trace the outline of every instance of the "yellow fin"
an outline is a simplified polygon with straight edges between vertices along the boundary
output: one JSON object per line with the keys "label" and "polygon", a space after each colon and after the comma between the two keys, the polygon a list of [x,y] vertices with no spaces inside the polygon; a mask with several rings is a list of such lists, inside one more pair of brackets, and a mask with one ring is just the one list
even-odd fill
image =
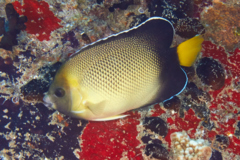
{"label": "yellow fin", "polygon": [[195,61],[197,57],[199,52],[200,52],[202,47],[201,45],[204,40],[202,36],[203,35],[198,35],[188,40],[183,42],[177,47],[177,51],[180,63],[181,66],[190,67]]}
{"label": "yellow fin", "polygon": [[104,118],[94,119],[91,121],[108,121],[122,118],[129,116],[127,115],[117,115],[115,116],[108,117]]}

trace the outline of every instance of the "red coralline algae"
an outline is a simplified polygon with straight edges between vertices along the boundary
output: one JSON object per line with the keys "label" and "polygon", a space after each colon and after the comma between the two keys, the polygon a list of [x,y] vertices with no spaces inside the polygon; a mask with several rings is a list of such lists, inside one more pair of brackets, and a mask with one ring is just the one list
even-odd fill
{"label": "red coralline algae", "polygon": [[210,90],[209,93],[212,98],[209,108],[210,110],[210,117],[211,121],[215,122],[215,127],[211,132],[202,126],[198,128],[201,120],[196,117],[192,109],[188,110],[185,114],[184,119],[178,117],[177,113],[167,119],[168,125],[170,126],[174,125],[175,127],[173,129],[169,129],[168,135],[164,138],[169,144],[171,147],[171,141],[170,136],[171,134],[182,130],[187,131],[190,137],[193,138],[195,137],[196,129],[203,130],[205,133],[204,139],[213,141],[216,135],[223,135],[229,137],[230,144],[226,150],[230,153],[234,153],[236,155],[240,155],[239,146],[240,148],[240,142],[239,138],[234,133],[236,129],[236,122],[239,121],[239,116],[237,114],[240,108],[240,99],[239,86],[239,81],[240,71],[237,66],[240,66],[240,51],[238,48],[233,52],[227,53],[222,46],[220,47],[214,44],[209,41],[205,41],[203,44],[202,57],[211,57],[216,60],[220,62],[223,66],[226,72],[227,78],[226,78],[224,87],[216,91]]}
{"label": "red coralline algae", "polygon": [[[184,115],[179,116],[180,111],[162,107],[158,104],[153,107],[148,107],[149,111],[145,110],[133,111],[128,112],[129,116],[123,119],[103,122],[90,122],[67,118],[55,114],[38,104],[25,107],[17,107],[2,98],[1,102],[4,109],[1,110],[2,119],[1,123],[2,129],[0,139],[4,153],[11,159],[19,155],[21,159],[33,159],[41,156],[46,159],[64,157],[64,159],[74,159],[76,155],[82,160],[131,159],[135,160],[150,159],[146,155],[146,149],[149,144],[162,145],[161,147],[168,150],[170,159],[175,156],[171,147],[171,140],[170,135],[179,132],[186,132],[189,137],[194,140],[201,139],[207,140],[212,148],[218,150],[219,152],[223,151],[215,146],[216,137],[221,136],[225,137],[229,140],[222,154],[224,159],[239,159],[240,153],[240,133],[239,128],[240,122],[240,115],[238,114],[240,110],[240,68],[240,50],[237,49],[233,52],[227,53],[223,47],[219,47],[219,45],[229,45],[231,51],[239,45],[239,41],[235,40],[240,38],[240,30],[239,21],[230,21],[240,16],[234,11],[239,11],[239,6],[227,6],[223,3],[215,5],[211,7],[212,0],[194,0],[194,14],[185,18],[185,20],[196,19],[200,18],[207,25],[205,37],[217,44],[216,45],[206,40],[203,44],[202,57],[211,57],[219,62],[223,66],[226,77],[224,86],[221,89],[212,91],[209,85],[201,83],[195,74],[189,81],[195,84],[197,89],[210,94],[211,100],[206,101],[203,98],[198,108],[202,106],[210,110],[197,110],[192,106],[184,108]],[[58,8],[61,3],[61,10],[54,12],[50,11],[48,3],[43,0],[24,0],[13,2],[14,7],[19,14],[27,16],[28,22],[26,23],[28,35],[24,41],[19,40],[19,44],[14,51],[21,50],[23,46],[27,43],[26,48],[37,50],[42,54],[49,53],[44,56],[54,59],[54,55],[58,54],[62,47],[69,47],[68,43],[64,42],[70,41],[73,47],[78,47],[77,40],[85,39],[80,33],[84,30],[92,42],[100,38],[109,35],[115,30],[119,31],[125,27],[124,22],[131,22],[131,16],[127,16],[116,10],[112,14],[113,16],[109,22],[109,10],[104,3],[99,5],[92,1],[85,1],[79,5],[76,1],[64,3],[58,2],[51,3],[53,8]],[[54,16],[63,17],[64,24],[76,19],[75,14],[80,15],[82,21],[76,21],[72,30],[67,33],[63,30],[59,30],[59,34],[64,38],[59,42],[57,42],[46,50],[44,50],[42,45],[33,45],[31,43],[44,44],[28,37],[36,37],[41,41],[50,39],[51,32],[61,27],[60,25],[61,20]],[[144,128],[143,124],[144,116],[159,117],[167,123],[168,131],[166,138]],[[25,59],[17,58],[21,67],[27,64],[33,64],[37,61],[23,62],[27,59],[27,53]],[[24,67],[16,68],[20,73],[29,73],[24,70],[35,70],[33,66],[29,68]],[[214,126],[208,128],[202,125],[204,120],[209,120]],[[11,88],[11,95],[17,85],[21,84],[22,80],[16,81]],[[34,85],[26,86],[28,93],[32,93],[29,88],[35,88],[39,83],[34,83]],[[182,93],[179,97],[180,101],[185,103],[186,94]],[[11,141],[5,138],[15,132],[16,134]],[[210,6],[208,12],[201,14],[206,6]],[[5,73],[10,77],[15,74],[15,71]],[[198,100],[198,94],[197,93],[195,98],[190,96],[189,100]],[[138,8],[130,8],[139,5],[137,4],[128,7],[137,12]],[[59,14],[69,13],[69,19]],[[48,52],[57,47],[53,46],[62,46],[53,52]],[[150,138],[146,142],[142,141],[141,137]],[[19,101],[19,106],[26,105],[25,102]],[[4,85],[6,77],[1,74],[4,81],[1,81]],[[105,30],[95,29],[99,26]],[[7,150],[11,150],[12,154],[5,152]],[[198,23],[191,24],[196,28]],[[72,6],[78,6],[74,10],[74,14]],[[18,144],[11,148],[10,144]],[[209,14],[219,8],[219,11]],[[119,17],[125,20],[117,21]],[[33,139],[26,140],[27,137],[32,137]],[[206,119],[202,114],[206,112]],[[31,124],[25,123],[26,119]],[[220,17],[231,17],[229,19]],[[73,53],[67,52],[69,56]],[[7,52],[1,55],[8,55]],[[129,13],[133,11],[125,10]],[[189,24],[185,27],[191,27]],[[12,60],[11,64],[16,61]]]}
{"label": "red coralline algae", "polygon": [[232,74],[231,78],[232,77],[239,76],[240,74],[239,65],[240,67],[240,53],[239,55],[240,49],[235,49],[235,51],[233,52],[226,53],[226,52],[223,47],[220,47],[214,44],[209,41],[205,41],[203,44],[203,57],[211,57],[218,60],[224,65],[227,72]]}
{"label": "red coralline algae", "polygon": [[49,9],[49,6],[47,2],[43,1],[37,2],[39,1],[31,0],[24,0],[24,5],[22,5],[17,1],[16,1],[13,3],[14,7],[19,14],[27,16],[28,20],[26,24],[26,31],[31,34],[35,34],[40,41],[47,40],[49,40],[51,32],[61,27],[62,26],[58,23],[62,21],[56,17],[55,16]]}
{"label": "red coralline algae", "polygon": [[151,116],[154,117],[160,116],[161,114],[166,113],[161,107],[159,104],[155,104],[157,105],[154,105],[154,110],[152,111],[154,111]]}
{"label": "red coralline algae", "polygon": [[203,57],[211,57],[218,60],[223,66],[226,71],[227,75],[228,75],[223,88],[219,90],[213,91],[209,91],[213,99],[209,108],[211,112],[211,120],[217,124],[215,131],[207,131],[208,138],[212,140],[217,134],[221,134],[229,137],[230,141],[230,145],[227,149],[227,151],[240,155],[240,149],[236,149],[240,147],[240,141],[238,136],[237,138],[234,134],[236,128],[234,126],[238,119],[237,113],[240,108],[240,95],[239,90],[237,84],[239,83],[240,69],[238,68],[240,65],[240,55],[239,57],[240,50],[236,49],[234,52],[226,53],[223,47],[217,46],[206,40],[203,44]]}
{"label": "red coralline algae", "polygon": [[178,116],[178,114],[174,114],[174,115],[167,119],[168,124],[171,126],[171,125],[175,125],[175,129],[170,129],[166,137],[165,136],[165,140],[169,143],[169,147],[171,146],[171,142],[170,135],[175,132],[184,131],[188,132],[190,138],[194,138],[194,134],[196,133],[196,130],[201,120],[198,118],[197,117],[192,109],[190,109],[185,113],[185,117],[183,119]]}
{"label": "red coralline algae", "polygon": [[[202,138],[211,142],[215,139],[216,135],[223,135],[229,138],[229,145],[226,151],[240,156],[240,152],[238,149],[240,146],[240,139],[234,134],[236,125],[240,118],[237,114],[240,109],[240,95],[239,91],[240,85],[240,81],[238,77],[240,76],[240,71],[238,68],[240,65],[240,51],[239,49],[227,54],[223,47],[219,47],[206,40],[203,44],[202,57],[211,57],[223,65],[227,76],[224,87],[218,90],[212,91],[213,90],[208,91],[212,98],[211,102],[209,102],[210,115],[209,116],[210,120],[216,124],[211,131],[201,125],[201,119],[196,116],[193,108],[186,111],[183,118],[180,118],[178,113],[174,113],[170,116],[168,111],[158,104],[150,111],[152,117],[165,117],[168,124],[168,132],[165,138],[163,136],[163,143],[167,143],[170,151],[171,141],[170,134],[177,132],[186,131],[190,138],[194,139],[198,138],[198,132],[204,134]],[[127,159],[142,160],[144,154],[142,151],[145,146],[136,138],[140,135],[137,128],[141,120],[139,112],[130,111],[127,118],[117,120],[102,122],[89,122],[84,129],[82,134],[79,138],[81,142],[81,151],[77,152],[81,160],[86,160],[93,159],[97,160],[108,159]],[[18,13],[27,16],[28,20],[26,24],[28,33],[38,35],[37,38],[41,41],[50,39],[51,32],[61,27],[59,24],[60,20],[50,11],[48,3],[43,1],[39,2],[34,0],[25,0],[23,6],[17,1],[13,3],[14,6]],[[200,10],[199,10],[195,17],[199,17]],[[209,6],[210,1],[208,0],[205,0]],[[57,117],[59,121],[62,121],[61,117]],[[200,1],[195,5],[201,5]],[[67,122],[64,126],[68,126]],[[201,9],[204,7],[198,7]],[[200,88],[204,90],[206,88]]]}
{"label": "red coralline algae", "polygon": [[192,138],[193,138],[196,131],[197,126],[198,127],[200,121],[202,121],[198,118],[197,117],[192,109],[189,109],[188,112],[185,113],[185,115],[184,119],[177,117],[176,116],[175,123],[177,125],[178,129],[187,131],[189,132],[189,136]]}
{"label": "red coralline algae", "polygon": [[94,159],[94,160],[113,159],[127,158],[137,160],[142,160],[142,154],[139,147],[140,143],[136,138],[138,134],[137,128],[136,126],[141,122],[139,121],[140,115],[133,112],[128,112],[129,116],[126,118],[117,120],[101,122],[89,122],[89,123],[84,130],[81,136],[82,142],[81,147],[81,151],[79,154],[81,160],[85,160]]}
{"label": "red coralline algae", "polygon": [[[238,49],[237,48],[234,52],[226,53],[222,47],[219,47],[215,45],[208,41],[207,41],[203,43],[203,45],[204,51],[202,56],[205,57],[211,57],[218,60],[222,64],[226,71],[228,76],[225,82],[225,86],[221,89],[216,91],[210,91],[210,92],[214,99],[215,100],[211,103],[216,105],[219,104],[223,104],[230,101],[236,104],[236,106],[240,106],[240,93],[235,90],[235,88],[230,88],[231,85],[235,85],[232,83],[239,83],[240,71],[239,67],[240,65],[240,54],[239,56],[240,50]],[[220,93],[226,95],[223,97],[217,97]],[[225,88],[229,86],[229,88]]]}

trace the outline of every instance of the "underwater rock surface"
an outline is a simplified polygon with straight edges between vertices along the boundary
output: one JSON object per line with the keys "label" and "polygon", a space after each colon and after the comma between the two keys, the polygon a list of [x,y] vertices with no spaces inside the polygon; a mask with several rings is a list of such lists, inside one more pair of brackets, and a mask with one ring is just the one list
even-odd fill
{"label": "underwater rock surface", "polygon": [[198,76],[204,84],[211,86],[212,89],[215,90],[221,89],[224,85],[225,81],[225,77],[224,70],[220,63],[219,63],[215,60],[207,57],[203,57],[198,63],[198,65],[196,71]]}
{"label": "underwater rock surface", "polygon": [[228,51],[234,51],[237,47],[239,48],[240,46],[239,42],[240,38],[240,30],[239,25],[240,27],[239,17],[240,19],[239,12],[240,12],[239,3],[238,3],[231,0],[224,3],[219,2],[213,3],[213,5],[207,8],[204,8],[207,10],[202,13],[201,18],[202,23],[206,29],[205,38],[207,40],[211,40],[218,45],[222,46]]}
{"label": "underwater rock surface", "polygon": [[51,110],[49,110],[42,104],[31,105],[20,101],[18,105],[14,104],[9,100],[5,101],[1,98],[0,101],[1,105],[1,109],[0,116],[2,117],[0,123],[0,128],[1,132],[0,139],[1,144],[0,147],[1,152],[0,153],[1,157],[13,159],[20,159],[28,157],[28,159],[32,159],[39,158],[43,159],[47,157],[67,157],[70,159],[76,159],[75,155],[73,154],[74,150],[79,150],[78,135],[83,129],[86,124],[86,121],[79,122],[79,120],[66,118],[65,120],[61,115]]}
{"label": "underwater rock surface", "polygon": [[168,131],[167,125],[166,122],[164,122],[161,118],[157,117],[146,117],[143,122],[143,126],[147,129],[149,129],[156,134],[157,134],[164,137],[167,135]]}
{"label": "underwater rock surface", "polygon": [[[0,157],[8,159],[77,159],[85,160],[92,159],[98,160],[107,159],[132,159],[136,160],[149,159],[174,159],[182,155],[174,146],[185,145],[184,138],[195,142],[204,142],[205,148],[211,160],[240,159],[240,115],[240,75],[239,24],[239,5],[233,0],[226,1],[200,0],[193,1],[189,0],[160,0],[134,1],[124,0],[52,1],[25,0],[12,2],[14,9],[4,1],[0,1],[1,14],[0,23],[1,44],[0,51],[0,109]],[[89,122],[68,117],[49,109],[42,104],[42,98],[52,80],[59,66],[78,49],[97,40],[137,25],[143,22],[148,18],[155,15],[165,17],[173,23],[176,30],[173,46],[197,34],[204,34],[205,41],[203,44],[203,48],[195,65],[190,68],[184,68],[188,75],[189,81],[185,90],[179,95],[168,101],[141,109],[127,112],[128,117],[118,120],[102,122]],[[200,64],[210,72],[211,81],[205,77],[206,72],[200,68]],[[7,22],[9,27],[16,35],[11,37],[7,35]],[[13,19],[9,21],[9,12],[5,12],[6,7],[10,9]],[[185,135],[181,138],[172,138],[180,133]],[[195,155],[200,157],[204,154],[199,152]],[[5,41],[4,36],[11,38]],[[14,26],[18,26],[17,30]]]}
{"label": "underwater rock surface", "polygon": [[16,11],[11,3],[10,3],[6,5],[5,10],[7,18],[7,20],[4,19],[6,18],[0,18],[0,36],[3,35],[0,42],[0,48],[1,48],[12,51],[12,46],[14,46],[18,44],[17,39],[17,34],[19,34],[21,30],[25,30],[26,29],[26,25],[24,23],[28,21],[27,17],[26,16],[22,16],[20,17],[18,13]]}
{"label": "underwater rock surface", "polygon": [[168,149],[165,149],[162,145],[156,144],[148,144],[145,149],[145,151],[146,155],[154,158],[164,160],[168,160],[169,158],[169,154],[167,150]]}

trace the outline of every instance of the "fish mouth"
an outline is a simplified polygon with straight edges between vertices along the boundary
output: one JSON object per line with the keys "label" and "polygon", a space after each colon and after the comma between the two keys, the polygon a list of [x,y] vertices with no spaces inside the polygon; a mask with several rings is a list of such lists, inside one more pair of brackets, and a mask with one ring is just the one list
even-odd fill
{"label": "fish mouth", "polygon": [[48,95],[45,95],[43,99],[44,103],[43,103],[46,107],[50,109],[54,109],[54,103],[53,103]]}

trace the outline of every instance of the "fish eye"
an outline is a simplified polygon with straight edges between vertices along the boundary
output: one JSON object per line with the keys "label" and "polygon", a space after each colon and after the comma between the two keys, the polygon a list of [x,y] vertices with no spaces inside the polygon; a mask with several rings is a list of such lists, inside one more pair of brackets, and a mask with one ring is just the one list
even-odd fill
{"label": "fish eye", "polygon": [[60,88],[57,88],[54,93],[57,97],[62,97],[66,94],[65,93],[64,89]]}

